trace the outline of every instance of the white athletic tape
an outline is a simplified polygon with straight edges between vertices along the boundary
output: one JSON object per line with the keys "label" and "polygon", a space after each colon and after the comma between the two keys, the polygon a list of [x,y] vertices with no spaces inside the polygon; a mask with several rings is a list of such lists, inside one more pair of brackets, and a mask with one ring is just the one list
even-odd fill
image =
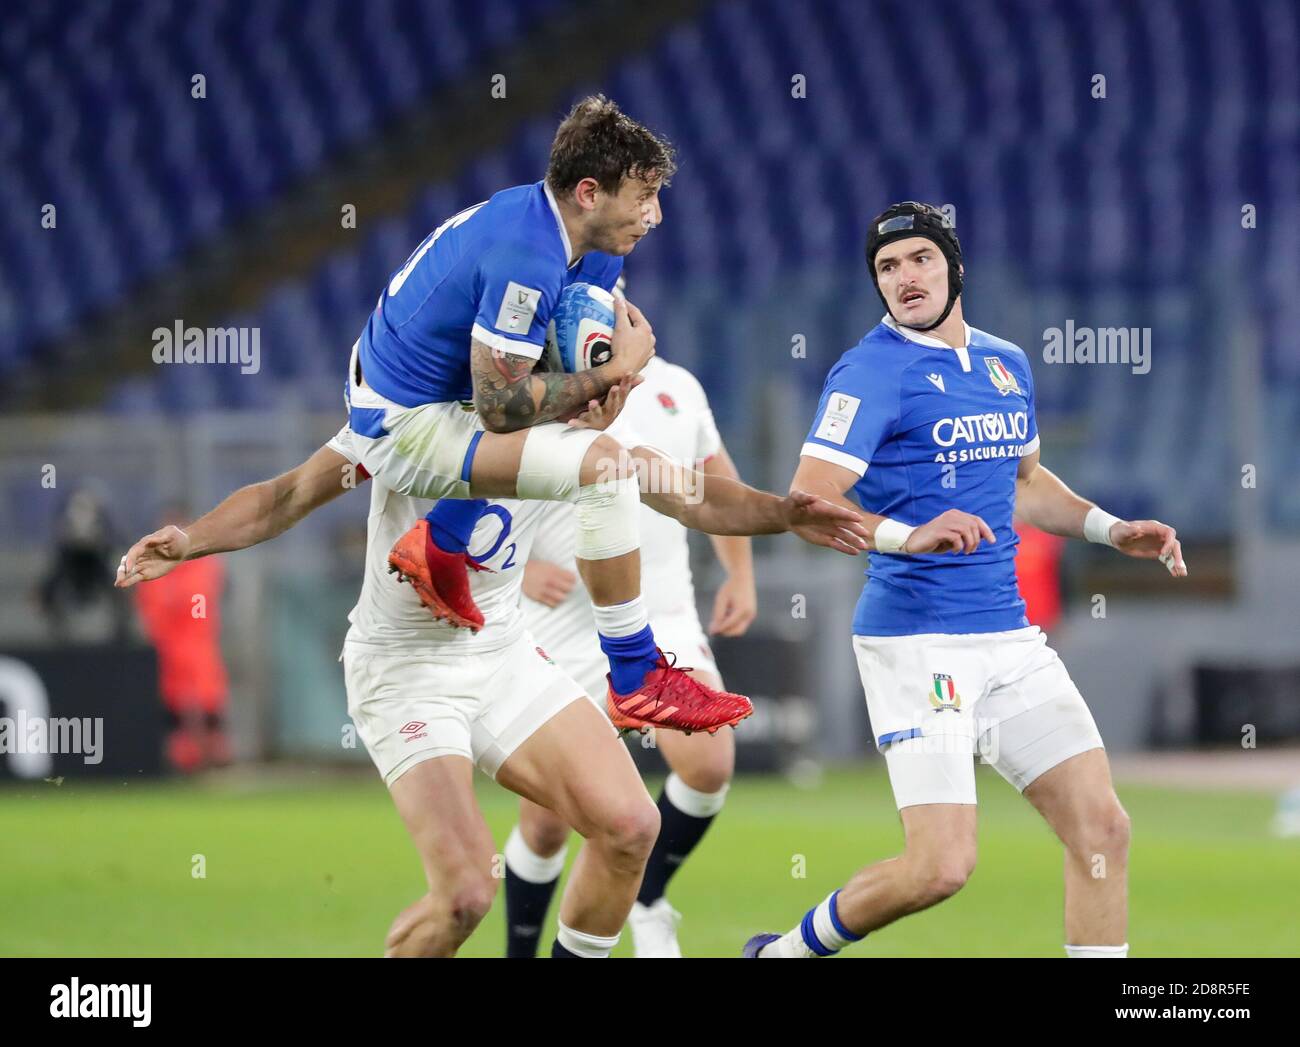
{"label": "white athletic tape", "polygon": [[[1178,565],[1172,552],[1158,556],[1159,561],[1165,566],[1172,575]],[[1182,565],[1184,571],[1187,571],[1185,561]]]}
{"label": "white athletic tape", "polygon": [[582,464],[590,447],[601,435],[598,431],[572,427],[556,423],[548,423],[530,428],[522,451],[516,487],[518,497],[522,499],[555,500],[572,502],[577,498]]}
{"label": "white athletic tape", "polygon": [[883,553],[894,554],[902,552],[907,540],[916,528],[886,517],[877,527],[874,533],[874,539],[875,551]]}
{"label": "white athletic tape", "polygon": [[1094,505],[1086,514],[1083,526],[1083,534],[1085,539],[1090,542],[1114,547],[1110,534],[1111,527],[1116,523],[1121,522],[1119,518],[1108,513]]}
{"label": "white athletic tape", "polygon": [[602,481],[581,487],[574,504],[577,529],[575,554],[578,559],[590,561],[607,559],[626,554],[639,548],[640,491],[637,479],[633,476]]}

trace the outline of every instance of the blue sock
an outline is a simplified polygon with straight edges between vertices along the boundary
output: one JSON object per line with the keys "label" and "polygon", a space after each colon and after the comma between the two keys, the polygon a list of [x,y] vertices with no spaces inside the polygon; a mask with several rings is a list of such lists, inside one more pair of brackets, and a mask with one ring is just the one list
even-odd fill
{"label": "blue sock", "polygon": [[448,553],[464,553],[476,525],[487,507],[486,499],[442,499],[424,516],[430,525],[430,537],[437,547]]}
{"label": "blue sock", "polygon": [[635,634],[620,637],[599,636],[600,645],[610,662],[611,678],[615,691],[621,694],[627,694],[641,687],[646,677],[657,665],[659,656],[652,629],[649,624]]}

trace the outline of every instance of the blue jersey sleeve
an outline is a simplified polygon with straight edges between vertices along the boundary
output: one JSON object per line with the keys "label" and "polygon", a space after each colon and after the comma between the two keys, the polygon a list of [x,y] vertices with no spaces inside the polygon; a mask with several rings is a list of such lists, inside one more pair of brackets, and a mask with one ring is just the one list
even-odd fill
{"label": "blue jersey sleeve", "polygon": [[845,357],[833,368],[827,377],[812,428],[801,451],[802,455],[818,458],[849,469],[859,476],[864,475],[872,458],[896,428],[899,416],[899,385],[863,363]]}
{"label": "blue jersey sleeve", "polygon": [[543,351],[547,326],[558,301],[563,275],[553,259],[543,253],[531,250],[525,243],[510,243],[496,246],[485,254],[478,267],[478,305],[472,329],[472,337],[495,349],[531,359],[538,359]]}

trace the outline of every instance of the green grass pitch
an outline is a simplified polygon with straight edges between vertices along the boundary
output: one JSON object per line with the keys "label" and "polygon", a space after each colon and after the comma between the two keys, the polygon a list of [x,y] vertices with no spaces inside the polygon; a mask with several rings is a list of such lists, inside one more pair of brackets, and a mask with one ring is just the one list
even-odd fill
{"label": "green grass pitch", "polygon": [[[304,773],[300,776],[165,784],[42,783],[1,788],[0,955],[312,956],[377,955],[391,918],[423,890],[421,870],[382,785],[374,778]],[[868,769],[831,771],[816,788],[798,788],[780,778],[742,778],[734,785],[724,813],[670,887],[669,898],[684,915],[679,935],[686,955],[733,956],[751,933],[784,929],[862,864],[897,853],[902,836],[882,768]],[[1268,835],[1275,799],[1270,795],[1119,786],[1134,822],[1130,939],[1134,956],[1298,955],[1293,898],[1300,866],[1300,841]],[[980,860],[971,882],[955,898],[871,936],[844,956],[1062,956],[1060,847],[1033,810],[995,775],[980,768]],[[514,820],[512,796],[480,778],[480,800],[499,844]],[[504,942],[501,895],[493,911],[461,953],[467,956],[499,956]],[[206,877],[192,876],[194,855],[204,856]],[[616,955],[631,955],[626,933]]]}

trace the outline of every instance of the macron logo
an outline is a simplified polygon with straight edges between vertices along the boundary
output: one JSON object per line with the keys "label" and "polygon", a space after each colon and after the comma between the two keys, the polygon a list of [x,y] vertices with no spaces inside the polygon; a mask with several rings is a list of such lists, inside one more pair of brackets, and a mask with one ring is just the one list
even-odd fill
{"label": "macron logo", "polygon": [[151,1021],[151,985],[119,984],[115,985],[81,984],[75,976],[68,984],[55,984],[51,989],[50,1015],[55,1018],[131,1018],[134,1027],[148,1027]]}
{"label": "macron logo", "polygon": [[942,376],[936,373],[929,373],[926,377],[932,384],[942,392],[946,392]]}

